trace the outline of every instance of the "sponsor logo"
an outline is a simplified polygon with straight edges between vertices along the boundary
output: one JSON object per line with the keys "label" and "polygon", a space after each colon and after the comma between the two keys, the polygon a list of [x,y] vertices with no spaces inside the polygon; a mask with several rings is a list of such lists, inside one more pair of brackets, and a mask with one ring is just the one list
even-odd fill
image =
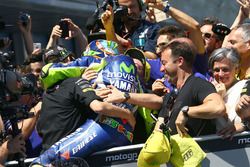
{"label": "sponsor logo", "polygon": [[126,80],[132,82],[134,82],[136,80],[135,76],[128,73],[118,72],[108,72],[107,75],[107,77],[112,79],[115,78]]}
{"label": "sponsor logo", "polygon": [[126,128],[117,121],[113,119],[109,118],[104,118],[106,119],[102,120],[102,124],[103,123],[113,128],[117,129],[118,132],[123,134],[131,143],[133,139],[133,134],[130,132],[126,130]]}
{"label": "sponsor logo", "polygon": [[125,160],[137,160],[135,159],[139,156],[138,155],[137,153],[129,153],[127,154],[120,154],[109,156],[108,155],[105,159],[106,162],[118,161]]}
{"label": "sponsor logo", "polygon": [[193,151],[190,149],[186,151],[183,155],[184,162],[185,161],[186,161],[192,157],[193,155]]}
{"label": "sponsor logo", "polygon": [[72,137],[76,134],[81,132],[83,129],[82,128],[78,128],[76,131],[65,137],[60,140],[59,141],[52,145],[52,149],[53,148],[57,149],[58,147],[58,146],[62,145],[60,144]]}
{"label": "sponsor logo", "polygon": [[250,138],[240,138],[242,139],[238,139],[238,144],[249,144],[250,142]]}
{"label": "sponsor logo", "polygon": [[73,155],[80,151],[80,150],[86,146],[86,144],[87,144],[97,136],[98,135],[94,132],[91,134],[83,140],[73,148],[72,147],[72,151]]}
{"label": "sponsor logo", "polygon": [[136,92],[137,89],[136,89],[134,85],[128,82],[121,80],[110,80],[110,84],[121,90],[128,92]]}
{"label": "sponsor logo", "polygon": [[135,66],[132,64],[128,67],[125,62],[122,62],[120,65],[120,72],[124,72],[123,71],[127,73],[131,73],[132,70],[132,74],[136,75],[135,74]]}

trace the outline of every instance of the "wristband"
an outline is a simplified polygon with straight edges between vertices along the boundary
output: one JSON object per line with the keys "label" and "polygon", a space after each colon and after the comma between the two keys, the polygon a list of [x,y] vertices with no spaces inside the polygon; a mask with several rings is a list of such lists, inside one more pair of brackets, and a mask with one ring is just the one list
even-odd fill
{"label": "wristband", "polygon": [[168,12],[170,8],[170,5],[167,0],[167,4],[163,10],[165,14],[166,13]]}
{"label": "wristband", "polygon": [[124,99],[123,103],[128,101],[129,98],[130,100],[130,94],[128,92],[124,92],[123,96],[125,97],[125,101]]}

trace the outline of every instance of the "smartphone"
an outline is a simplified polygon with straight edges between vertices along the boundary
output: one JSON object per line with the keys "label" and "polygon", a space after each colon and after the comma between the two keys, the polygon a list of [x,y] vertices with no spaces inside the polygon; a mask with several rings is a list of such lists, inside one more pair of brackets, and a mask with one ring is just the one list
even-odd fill
{"label": "smartphone", "polygon": [[33,43],[33,50],[40,49],[41,51],[41,43]]}
{"label": "smartphone", "polygon": [[62,38],[70,37],[69,36],[69,26],[67,21],[65,20],[61,20],[59,23],[60,28],[62,31],[61,39]]}
{"label": "smartphone", "polygon": [[25,27],[28,23],[30,15],[26,13],[22,12],[20,12],[19,15],[19,19],[22,23]]}

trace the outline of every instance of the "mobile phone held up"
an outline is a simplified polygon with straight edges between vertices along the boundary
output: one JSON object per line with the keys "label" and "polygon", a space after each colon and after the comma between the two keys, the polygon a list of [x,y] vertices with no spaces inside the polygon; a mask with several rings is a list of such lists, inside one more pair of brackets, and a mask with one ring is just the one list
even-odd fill
{"label": "mobile phone held up", "polygon": [[69,36],[69,25],[67,21],[65,20],[60,20],[59,23],[60,28],[62,31],[61,39],[62,38],[70,37]]}
{"label": "mobile phone held up", "polygon": [[19,20],[22,22],[23,26],[27,26],[29,19],[30,15],[26,13],[22,12],[20,12],[19,15]]}

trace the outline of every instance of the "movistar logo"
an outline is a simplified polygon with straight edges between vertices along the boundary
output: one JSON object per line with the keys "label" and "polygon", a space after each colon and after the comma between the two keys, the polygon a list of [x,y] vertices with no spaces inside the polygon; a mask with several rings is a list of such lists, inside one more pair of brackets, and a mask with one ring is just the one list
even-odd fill
{"label": "movistar logo", "polygon": [[120,65],[120,70],[121,72],[125,71],[127,73],[131,73],[131,70],[134,75],[135,73],[135,68],[133,64],[132,63],[129,67],[125,64],[127,63],[122,62]]}

